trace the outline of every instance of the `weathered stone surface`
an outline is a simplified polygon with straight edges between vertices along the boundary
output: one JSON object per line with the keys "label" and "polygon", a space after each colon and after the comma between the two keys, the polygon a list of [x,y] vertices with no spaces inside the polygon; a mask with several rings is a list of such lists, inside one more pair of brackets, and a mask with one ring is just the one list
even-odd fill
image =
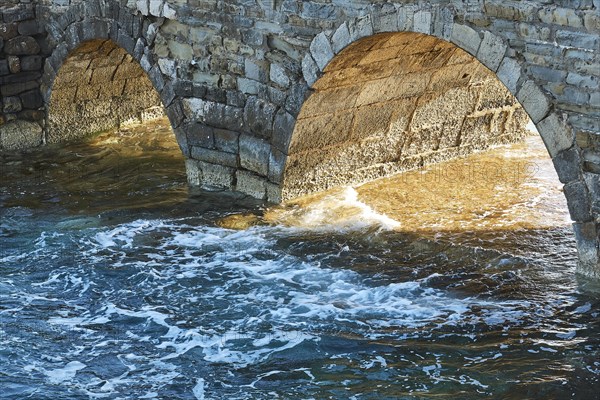
{"label": "weathered stone surface", "polygon": [[236,173],[236,185],[235,189],[238,191],[251,196],[258,199],[266,199],[266,185],[267,181],[263,178],[254,174],[251,172],[243,170],[238,170]]}
{"label": "weathered stone surface", "polygon": [[561,151],[552,159],[560,181],[565,184],[580,178],[581,165],[581,161],[577,147],[572,147],[569,149]]}
{"label": "weathered stone surface", "polygon": [[20,97],[6,97],[2,99],[3,105],[3,112],[8,113],[14,113],[18,112],[22,110],[22,104],[19,98]]}
{"label": "weathered stone surface", "polygon": [[317,80],[319,76],[319,70],[317,65],[313,58],[310,54],[306,54],[302,62],[302,70],[304,78],[308,85],[308,86],[312,86]]}
{"label": "weathered stone surface", "polygon": [[204,148],[196,146],[192,146],[191,153],[191,158],[196,160],[203,161],[213,164],[218,165],[222,165],[232,167],[237,167],[237,155],[231,153]]}
{"label": "weathered stone surface", "polygon": [[0,148],[7,150],[14,150],[27,149],[41,145],[42,141],[42,129],[38,123],[20,120],[16,120],[0,126]]}
{"label": "weathered stone surface", "polygon": [[597,279],[600,279],[600,269],[599,260],[600,250],[598,244],[598,240],[600,229],[597,223],[591,222],[584,223],[574,223],[573,226],[575,233],[579,260],[578,263],[578,272],[585,276]]}
{"label": "weathered stone surface", "polygon": [[537,127],[548,150],[548,151],[552,158],[556,157],[558,153],[571,147],[574,140],[574,136],[571,129],[554,113],[552,113],[546,118],[538,123]]}
{"label": "weathered stone surface", "polygon": [[493,71],[497,71],[507,49],[507,44],[503,41],[501,37],[495,35],[489,32],[485,32],[484,37],[478,50],[477,57],[481,62]]}
{"label": "weathered stone surface", "polygon": [[1,38],[6,41],[13,38],[18,35],[18,25],[15,23],[0,23],[0,38]]}
{"label": "weathered stone surface", "polygon": [[269,143],[259,138],[246,134],[242,134],[239,139],[239,145],[240,163],[242,167],[249,170],[264,176],[268,175],[270,147]]}
{"label": "weathered stone surface", "polygon": [[451,42],[473,55],[476,55],[479,49],[481,43],[481,39],[478,32],[468,26],[460,24],[454,24],[451,37]]}
{"label": "weathered stone surface", "polygon": [[21,68],[24,71],[37,71],[41,69],[42,67],[42,57],[37,55],[33,55],[35,56],[27,56],[21,57],[21,62],[20,60]]}
{"label": "weathered stone surface", "polygon": [[253,133],[259,136],[270,138],[273,131],[273,122],[276,110],[276,107],[272,104],[253,96],[247,100],[244,110],[244,120],[247,128]]}
{"label": "weathered stone surface", "polygon": [[324,33],[319,33],[312,42],[310,46],[310,51],[313,59],[320,70],[323,71],[327,65],[334,55],[333,50],[329,41],[327,37]]}
{"label": "weathered stone surface", "polygon": [[189,183],[194,186],[203,186],[209,188],[219,188],[232,189],[235,176],[235,169],[228,167],[195,160],[187,159],[186,162],[186,169]]}
{"label": "weathered stone surface", "polygon": [[517,94],[517,98],[521,104],[525,109],[534,123],[537,123],[547,115],[550,108],[550,102],[545,93],[532,81],[528,79],[522,86]]}
{"label": "weathered stone surface", "polygon": [[575,181],[565,185],[563,190],[568,201],[569,212],[573,221],[580,222],[589,222],[592,218],[590,211],[591,205],[589,195],[586,185],[580,181]]}
{"label": "weathered stone surface", "polygon": [[14,74],[21,72],[21,63],[19,57],[13,56],[8,56],[7,59],[9,71]]}
{"label": "weathered stone surface", "polygon": [[34,55],[40,53],[40,47],[36,40],[32,37],[28,36],[17,36],[7,41],[4,46],[4,50],[7,54],[12,55]]}

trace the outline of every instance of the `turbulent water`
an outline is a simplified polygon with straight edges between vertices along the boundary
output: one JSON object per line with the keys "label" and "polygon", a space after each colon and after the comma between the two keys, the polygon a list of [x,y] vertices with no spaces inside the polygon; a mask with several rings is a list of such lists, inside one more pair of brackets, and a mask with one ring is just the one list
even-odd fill
{"label": "turbulent water", "polygon": [[385,399],[412,398],[593,399],[600,391],[600,288],[575,275],[576,253],[565,204],[546,156],[535,142],[517,145],[354,188],[344,188],[270,209],[243,196],[187,189],[183,160],[166,127],[157,124],[100,136],[91,141],[27,154],[1,155],[0,199],[0,398],[65,399],[103,398],[118,399]]}

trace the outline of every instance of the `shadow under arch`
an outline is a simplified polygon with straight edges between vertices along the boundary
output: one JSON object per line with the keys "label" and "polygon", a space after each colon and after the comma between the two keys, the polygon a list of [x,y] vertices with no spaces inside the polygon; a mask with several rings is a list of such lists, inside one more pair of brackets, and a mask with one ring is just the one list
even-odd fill
{"label": "shadow under arch", "polygon": [[108,130],[130,122],[142,122],[166,115],[161,99],[147,75],[138,62],[124,49],[109,39],[96,39],[83,42],[68,54],[57,73],[51,91],[48,107],[47,141],[53,143],[76,139],[98,132]]}
{"label": "shadow under arch", "polygon": [[343,50],[325,67],[323,76],[312,85],[313,92],[303,105],[290,140],[282,190],[282,198],[290,198],[342,185],[360,183],[482,150],[494,145],[513,142],[524,138],[528,117],[518,102],[491,71],[473,57],[453,44],[425,34],[406,32],[377,34],[354,42]]}

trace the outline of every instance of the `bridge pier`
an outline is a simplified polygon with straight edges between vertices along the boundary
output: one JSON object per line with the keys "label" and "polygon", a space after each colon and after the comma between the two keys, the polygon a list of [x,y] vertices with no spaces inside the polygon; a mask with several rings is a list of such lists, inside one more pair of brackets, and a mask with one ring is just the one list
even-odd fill
{"label": "bridge pier", "polygon": [[[600,172],[600,54],[600,21],[597,2],[546,4],[527,2],[440,0],[416,4],[401,2],[255,2],[207,2],[148,0],[35,0],[27,4],[7,0],[0,8],[0,150],[8,151],[69,139],[82,129],[65,127],[83,121],[94,130],[117,124],[160,104],[168,116],[185,157],[190,183],[232,189],[274,202],[334,185],[351,183],[476,150],[520,134],[509,126],[520,119],[518,103],[535,124],[547,147],[565,191],[580,253],[580,273],[598,277],[600,202],[598,179]],[[103,70],[71,64],[78,56],[77,49],[95,42],[111,43],[124,55],[119,65],[108,63]],[[448,119],[434,115],[433,103],[453,90],[458,97]],[[485,67],[446,57],[443,46],[464,52]],[[399,38],[406,34],[415,41],[385,48],[375,37]],[[131,108],[114,106],[124,94],[138,106]],[[149,84],[131,85],[119,93],[119,87],[145,75]],[[458,82],[463,67],[469,78],[460,88],[441,81]],[[422,46],[422,56],[411,58],[410,45]],[[75,92],[70,106],[53,102]],[[354,47],[357,54],[347,59],[339,55]],[[123,75],[123,60],[133,72]],[[497,77],[503,85],[495,84],[485,76]],[[455,136],[442,135],[450,125]],[[504,101],[484,97],[490,92]],[[428,109],[432,117],[418,119]],[[432,40],[439,44],[428,48],[425,43]],[[470,107],[468,111],[456,112],[461,106]]]}

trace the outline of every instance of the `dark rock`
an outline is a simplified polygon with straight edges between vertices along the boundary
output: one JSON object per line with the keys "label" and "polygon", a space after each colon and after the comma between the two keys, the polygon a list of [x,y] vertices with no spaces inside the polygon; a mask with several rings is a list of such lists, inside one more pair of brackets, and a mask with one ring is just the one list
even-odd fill
{"label": "dark rock", "polygon": [[6,42],[4,52],[10,55],[34,55],[40,53],[40,47],[36,40],[32,37],[28,36],[18,36],[13,38]]}
{"label": "dark rock", "polygon": [[580,157],[577,148],[573,147],[569,149],[562,151],[556,155],[553,161],[558,176],[561,183],[568,183],[575,180],[579,178],[580,162]]}
{"label": "dark rock", "polygon": [[31,36],[38,34],[44,33],[45,31],[44,27],[35,20],[30,20],[28,21],[23,21],[18,24],[18,32],[20,35]]}
{"label": "dark rock", "polygon": [[40,121],[44,120],[45,116],[45,112],[42,110],[24,110],[19,113],[18,114],[18,119],[20,119],[30,121]]}
{"label": "dark rock", "polygon": [[590,214],[591,205],[588,192],[584,183],[580,181],[574,181],[564,186],[564,192],[568,202],[568,207],[572,220],[578,222],[589,222],[592,218]]}
{"label": "dark rock", "polygon": [[268,102],[256,97],[250,97],[247,101],[244,110],[244,118],[247,128],[252,132],[260,136],[270,138],[273,131],[273,122],[276,110],[276,106]]}
{"label": "dark rock", "polygon": [[18,31],[17,24],[13,23],[0,23],[0,38],[7,40],[11,39],[17,36],[18,35]]}
{"label": "dark rock", "polygon": [[28,81],[30,82],[18,83],[14,83],[0,86],[0,93],[4,96],[11,96],[16,95],[35,88],[39,88],[39,84],[35,81]]}
{"label": "dark rock", "polygon": [[40,108],[43,104],[43,100],[41,94],[39,90],[32,90],[22,93],[20,96],[21,101],[24,108],[31,109],[35,109]]}
{"label": "dark rock", "polygon": [[35,18],[35,14],[33,8],[29,7],[18,6],[11,9],[5,10],[3,12],[3,19],[5,23],[18,22],[28,20]]}
{"label": "dark rock", "polygon": [[3,112],[6,113],[14,113],[18,112],[22,110],[22,105],[20,100],[19,97],[5,97],[3,100]]}
{"label": "dark rock", "polygon": [[10,72],[7,60],[0,60],[0,76],[8,75]]}
{"label": "dark rock", "polygon": [[24,71],[37,71],[41,69],[42,67],[42,57],[37,55],[33,55],[35,56],[25,56],[21,58],[21,70]]}
{"label": "dark rock", "polygon": [[41,77],[41,72],[35,72],[22,72],[5,76],[0,78],[0,84],[22,83],[35,80]]}
{"label": "dark rock", "polygon": [[10,72],[14,74],[21,72],[21,65],[19,57],[15,56],[8,56],[7,59]]}

